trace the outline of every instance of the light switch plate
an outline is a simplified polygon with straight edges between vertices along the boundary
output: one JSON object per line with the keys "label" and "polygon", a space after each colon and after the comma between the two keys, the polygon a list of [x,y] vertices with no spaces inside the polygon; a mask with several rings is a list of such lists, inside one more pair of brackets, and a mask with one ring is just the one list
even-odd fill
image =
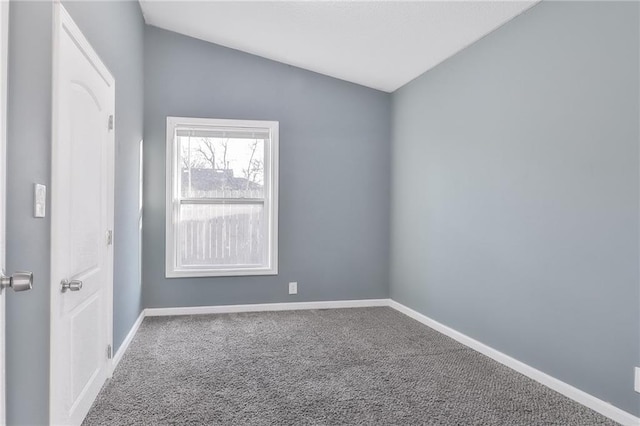
{"label": "light switch plate", "polygon": [[46,186],[41,184],[34,184],[34,217],[39,218],[44,218],[46,213]]}
{"label": "light switch plate", "polygon": [[634,390],[639,393],[640,393],[640,369],[639,367],[635,367],[634,370]]}
{"label": "light switch plate", "polygon": [[297,282],[290,282],[289,285],[289,294],[297,294]]}

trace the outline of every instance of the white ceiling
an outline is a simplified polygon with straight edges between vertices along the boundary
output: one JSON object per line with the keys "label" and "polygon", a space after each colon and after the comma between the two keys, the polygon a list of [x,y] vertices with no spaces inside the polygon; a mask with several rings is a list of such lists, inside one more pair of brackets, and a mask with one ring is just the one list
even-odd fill
{"label": "white ceiling", "polygon": [[387,92],[392,92],[507,22],[539,1],[302,1],[192,1],[140,0],[145,19],[148,24],[274,60]]}

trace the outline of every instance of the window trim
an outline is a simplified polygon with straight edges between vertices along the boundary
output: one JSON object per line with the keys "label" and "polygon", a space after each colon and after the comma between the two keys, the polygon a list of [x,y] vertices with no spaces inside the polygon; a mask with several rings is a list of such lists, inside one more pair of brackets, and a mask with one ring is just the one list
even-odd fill
{"label": "window trim", "polygon": [[[165,278],[202,277],[213,277],[278,275],[278,215],[279,151],[279,122],[275,121],[243,120],[179,117],[168,116],[166,122],[166,187],[165,210],[166,214],[165,245]],[[269,241],[267,258],[268,262],[267,267],[239,267],[231,264],[229,268],[178,268],[176,244],[177,226],[177,213],[179,206],[177,194],[177,175],[178,167],[177,148],[174,136],[176,127],[181,125],[190,126],[206,126],[231,127],[266,128],[270,129],[270,138],[268,147],[265,151],[265,181],[269,178],[268,194],[265,194],[265,211],[268,216],[267,221],[267,229]]]}

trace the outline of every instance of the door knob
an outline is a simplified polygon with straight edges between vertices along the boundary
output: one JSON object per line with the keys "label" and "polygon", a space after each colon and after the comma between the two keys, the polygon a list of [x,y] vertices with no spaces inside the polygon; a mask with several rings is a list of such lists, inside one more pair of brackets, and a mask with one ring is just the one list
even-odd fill
{"label": "door knob", "polygon": [[82,289],[83,283],[81,280],[74,280],[68,281],[67,279],[63,279],[61,282],[61,290],[63,293],[67,291],[78,291]]}
{"label": "door knob", "polygon": [[19,271],[10,276],[6,276],[2,273],[0,273],[0,293],[5,288],[10,287],[17,292],[24,291],[32,289],[33,283],[33,274],[34,273],[30,272]]}

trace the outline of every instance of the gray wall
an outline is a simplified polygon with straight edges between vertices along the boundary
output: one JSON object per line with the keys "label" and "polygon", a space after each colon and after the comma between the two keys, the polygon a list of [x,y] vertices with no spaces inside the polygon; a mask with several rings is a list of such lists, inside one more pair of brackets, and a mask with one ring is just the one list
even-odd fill
{"label": "gray wall", "polygon": [[637,2],[544,2],[396,92],[393,97],[393,125],[391,285],[392,298],[509,355],[636,415],[640,414],[638,395],[633,390],[633,367],[639,363],[639,164],[639,14]]}
{"label": "gray wall", "polygon": [[[34,290],[28,293],[16,294],[8,293],[7,308],[7,424],[39,425],[48,423],[49,329],[49,268],[50,220],[32,218],[32,186],[35,181],[50,186],[52,22],[52,2],[11,2],[10,10],[8,121],[7,234],[7,269],[11,271],[19,269],[34,270]],[[65,6],[116,78],[116,189],[117,193],[115,235],[114,341],[117,348],[141,310],[137,251],[138,183],[138,143],[142,135],[143,76],[142,69],[143,21],[138,2],[94,2],[78,4],[65,1]]]}
{"label": "gray wall", "polygon": [[28,293],[7,292],[6,311],[6,387],[7,424],[40,425],[48,422],[49,333],[50,292],[49,279],[50,218],[36,219],[32,218],[33,184],[37,182],[50,186],[51,136],[51,119],[52,7],[50,2],[20,2],[12,1],[10,5],[9,29],[7,147],[7,211],[6,242],[7,246],[6,271],[31,270],[34,274],[34,288]]}
{"label": "gray wall", "polygon": [[[390,146],[390,95],[152,27],[147,27],[145,34],[145,170],[143,252],[143,303],[145,307],[159,307],[372,298],[388,297],[388,281]],[[165,214],[165,130],[167,116],[180,116],[276,120],[280,122],[279,276],[169,279],[164,278]],[[299,287],[297,296],[288,296],[286,284],[297,280]]]}

